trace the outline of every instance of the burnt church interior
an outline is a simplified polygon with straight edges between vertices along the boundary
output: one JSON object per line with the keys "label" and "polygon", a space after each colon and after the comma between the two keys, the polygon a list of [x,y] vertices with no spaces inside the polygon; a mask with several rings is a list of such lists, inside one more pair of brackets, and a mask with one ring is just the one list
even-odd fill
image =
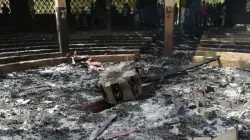
{"label": "burnt church interior", "polygon": [[[250,92],[250,0],[218,0],[219,2],[213,5],[210,0],[205,0],[204,5],[202,0],[59,0],[0,0],[0,139],[25,140],[29,139],[56,140],[93,140],[97,139],[144,140],[249,140],[250,136],[250,110],[249,106]],[[59,1],[63,3],[55,3]]]}

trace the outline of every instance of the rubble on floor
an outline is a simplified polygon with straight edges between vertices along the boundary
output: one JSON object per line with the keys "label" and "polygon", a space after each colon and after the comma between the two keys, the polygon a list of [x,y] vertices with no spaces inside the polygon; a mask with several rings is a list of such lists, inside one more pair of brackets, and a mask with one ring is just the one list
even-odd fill
{"label": "rubble on floor", "polygon": [[[97,137],[97,139],[156,140],[171,140],[188,139],[192,137],[216,137],[237,126],[239,129],[239,140],[247,140],[250,136],[249,129],[250,125],[249,112],[250,82],[249,80],[250,72],[235,69],[214,67],[206,65],[160,80],[158,87],[155,91],[150,92],[150,97],[122,103],[97,113],[76,109],[75,106],[96,100],[100,100],[102,97],[97,86],[99,72],[103,70],[107,67],[116,63],[102,63],[101,67],[93,69],[85,67],[63,64],[53,67],[46,67],[0,75],[0,94],[1,105],[0,110],[0,139],[57,139],[64,140],[73,139],[91,140]],[[193,56],[186,54],[181,54],[177,53],[171,58],[148,55],[142,55],[136,62],[138,66],[142,68],[142,75],[148,75],[163,72],[178,66],[183,65],[190,64]],[[107,125],[105,129],[101,132],[100,129],[112,115],[117,115],[115,119]],[[99,130],[100,136],[95,136]]]}

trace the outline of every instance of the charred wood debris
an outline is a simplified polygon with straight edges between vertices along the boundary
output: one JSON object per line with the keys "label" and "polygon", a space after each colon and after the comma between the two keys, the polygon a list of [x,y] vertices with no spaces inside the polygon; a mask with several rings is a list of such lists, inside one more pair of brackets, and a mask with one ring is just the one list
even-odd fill
{"label": "charred wood debris", "polygon": [[[0,138],[29,139],[93,139],[149,139],[170,140],[174,139],[183,140],[207,139],[224,140],[248,140],[250,137],[249,100],[250,96],[249,91],[250,82],[248,77],[250,76],[250,72],[236,69],[215,67],[207,65],[208,63],[219,60],[219,56],[210,58],[198,63],[191,63],[192,56],[188,54],[174,54],[173,57],[158,57],[151,55],[140,55],[136,62],[110,63],[101,63],[91,59],[89,56],[77,56],[76,52],[73,54],[67,54],[71,64],[63,64],[53,67],[45,67],[37,69],[15,72],[1,75],[0,82],[2,86],[0,89],[1,95],[0,123],[1,127],[0,132]],[[124,66],[116,72],[106,72],[110,68],[120,67]],[[101,74],[106,76],[104,82],[100,82]],[[109,80],[113,81],[108,84]],[[133,76],[129,75],[133,72]]]}

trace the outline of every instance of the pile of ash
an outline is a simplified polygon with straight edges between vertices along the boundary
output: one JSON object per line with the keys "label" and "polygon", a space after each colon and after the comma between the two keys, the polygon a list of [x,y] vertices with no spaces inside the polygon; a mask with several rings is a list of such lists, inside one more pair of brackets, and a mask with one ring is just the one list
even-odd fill
{"label": "pile of ash", "polygon": [[[241,129],[239,134],[240,140],[245,140],[250,136],[249,129],[250,125],[248,100],[250,96],[249,88],[250,84],[249,78],[250,72],[227,68],[212,67],[205,65],[161,80],[156,91],[152,92],[149,98],[126,102],[97,113],[75,109],[74,106],[102,98],[97,85],[99,72],[115,63],[104,63],[101,68],[95,69],[83,68],[79,66],[72,66],[67,64],[51,67],[47,67],[10,73],[1,76],[0,83],[2,86],[0,88],[0,139],[73,139],[93,139],[97,131],[111,115],[116,114],[117,118],[103,131],[99,138],[117,137],[113,139],[148,139],[167,140],[183,139],[194,136],[198,137],[203,136],[215,137],[225,132],[236,125],[240,125]],[[192,56],[188,55],[179,55],[177,54],[170,58],[162,57],[157,57],[150,55],[143,55],[136,61],[137,65],[141,67],[144,75],[166,71],[180,65],[190,64]]]}

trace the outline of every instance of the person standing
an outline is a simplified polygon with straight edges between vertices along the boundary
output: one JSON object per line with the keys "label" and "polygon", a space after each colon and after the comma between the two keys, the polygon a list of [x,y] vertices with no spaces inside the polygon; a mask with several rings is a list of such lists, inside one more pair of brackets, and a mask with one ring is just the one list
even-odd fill
{"label": "person standing", "polygon": [[225,1],[222,5],[222,9],[221,20],[221,25],[224,26],[225,26],[225,21],[227,6],[226,8],[226,4]]}
{"label": "person standing", "polygon": [[87,24],[87,16],[86,12],[84,8],[82,8],[81,15],[81,25],[82,29],[86,29],[88,25]]}
{"label": "person standing", "polygon": [[213,6],[213,14],[212,19],[214,27],[216,24],[216,19],[217,9],[217,5],[215,3]]}
{"label": "person standing", "polygon": [[76,12],[75,15],[75,27],[76,31],[80,30],[81,25],[80,27],[81,24],[80,23],[80,16],[79,12]]}
{"label": "person standing", "polygon": [[174,15],[174,24],[177,25],[178,23],[178,17],[179,9],[177,3],[175,4]]}
{"label": "person standing", "polygon": [[161,4],[158,4],[157,9],[159,20],[159,25],[162,25],[163,22],[162,18],[163,20],[163,16],[164,12],[163,11],[164,9]]}
{"label": "person standing", "polygon": [[139,11],[135,11],[134,16],[134,22],[135,28],[138,28],[140,24],[140,16]]}
{"label": "person standing", "polygon": [[140,5],[138,9],[139,9],[139,12],[140,16],[139,14],[140,20],[141,25],[144,25],[145,21],[144,14],[144,6],[142,6]]}
{"label": "person standing", "polygon": [[217,3],[215,9],[216,9],[215,16],[215,25],[218,26],[219,26],[220,22],[219,23],[220,19],[221,12],[220,8],[220,4],[218,3]]}
{"label": "person standing", "polygon": [[210,26],[213,25],[212,20],[213,11],[213,7],[212,4],[207,4],[208,7],[207,12],[207,20]]}
{"label": "person standing", "polygon": [[123,22],[124,25],[128,25],[129,23],[129,15],[130,11],[128,5],[129,4],[124,4],[124,6],[122,10]]}
{"label": "person standing", "polygon": [[95,27],[97,18],[97,11],[96,4],[95,6],[92,2],[90,9],[91,17],[91,26],[92,28]]}
{"label": "person standing", "polygon": [[201,24],[202,26],[206,26],[207,24],[207,4],[206,6],[205,1],[203,1],[203,5],[201,7]]}
{"label": "person standing", "polygon": [[4,25],[8,24],[8,17],[10,13],[10,10],[6,5],[5,3],[2,8],[1,8],[3,16],[3,23]]}
{"label": "person standing", "polygon": [[35,31],[36,25],[36,20],[35,16],[36,18],[35,14],[35,10],[33,9],[30,10],[31,18],[31,23],[32,31]]}
{"label": "person standing", "polygon": [[130,7],[128,3],[127,2],[128,13],[128,17],[127,22],[130,27],[131,23],[132,19],[133,21],[133,17],[131,13],[132,12],[132,8]]}
{"label": "person standing", "polygon": [[111,17],[112,23],[112,25],[116,25],[118,22],[118,18],[117,20],[118,16],[118,12],[114,4],[112,4],[111,7],[111,15],[112,19]]}

